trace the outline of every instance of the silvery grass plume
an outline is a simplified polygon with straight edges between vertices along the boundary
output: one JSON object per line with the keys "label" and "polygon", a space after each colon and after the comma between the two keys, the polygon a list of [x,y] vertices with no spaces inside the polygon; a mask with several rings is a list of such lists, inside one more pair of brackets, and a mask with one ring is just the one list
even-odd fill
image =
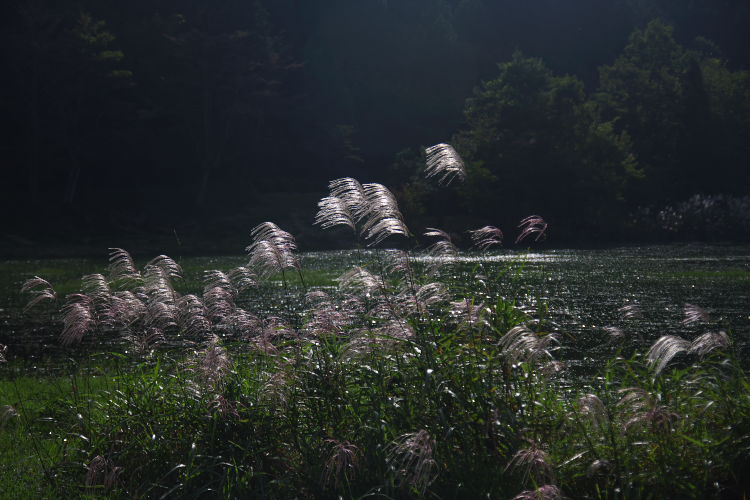
{"label": "silvery grass plume", "polygon": [[621,328],[613,326],[608,326],[603,328],[603,329],[608,335],[609,340],[607,341],[610,343],[615,343],[625,339],[625,333]]}
{"label": "silvery grass plume", "polygon": [[731,343],[729,336],[723,331],[717,332],[719,333],[709,332],[701,335],[693,340],[688,353],[696,354],[702,358],[711,352],[718,349],[725,350],[729,348]]}
{"label": "silvery grass plume", "polygon": [[343,291],[353,291],[367,297],[371,296],[383,288],[383,282],[380,278],[363,267],[356,266],[336,279],[339,284],[339,288]]}
{"label": "silvery grass plume", "polygon": [[0,344],[0,363],[4,363],[8,361],[7,360],[6,354],[8,349],[7,345],[3,344]]}
{"label": "silvery grass plume", "polygon": [[518,226],[522,231],[516,239],[515,242],[516,244],[523,240],[527,237],[534,234],[538,236],[533,240],[538,242],[541,238],[546,237],[546,232],[548,225],[542,217],[537,215],[531,215],[521,220]]}
{"label": "silvery grass plume", "polygon": [[349,361],[375,353],[381,355],[385,352],[389,351],[402,341],[414,337],[414,333],[413,329],[406,321],[392,320],[388,320],[377,328],[369,329],[362,329],[353,331],[349,341],[345,346],[344,351],[344,358]]}
{"label": "silvery grass plume", "polygon": [[402,283],[414,283],[416,280],[416,275],[411,256],[409,253],[403,250],[391,250],[388,254],[386,263],[384,267],[385,275],[390,276],[400,276]]}
{"label": "silvery grass plume", "polygon": [[21,292],[31,295],[31,298],[24,308],[24,312],[26,312],[40,303],[45,301],[49,301],[53,302],[57,300],[57,295],[50,283],[46,280],[35,275],[34,277],[25,281],[21,288]]}
{"label": "silvery grass plume", "polygon": [[218,270],[208,270],[204,271],[204,293],[213,288],[221,288],[226,290],[232,294],[235,298],[244,291],[256,284],[255,275],[246,267],[241,266],[231,269],[228,273]]}
{"label": "silvery grass plume", "polygon": [[143,291],[148,297],[149,301],[161,302],[171,304],[177,299],[178,295],[173,286],[172,282],[172,278],[168,270],[161,266],[157,265],[147,264],[144,270],[143,287]]}
{"label": "silvery grass plume", "polygon": [[253,241],[246,249],[250,256],[249,267],[257,271],[260,276],[266,278],[273,274],[291,268],[300,269],[299,261],[295,253],[297,246],[294,237],[271,222],[265,222],[253,228],[251,234]]}
{"label": "silvery grass plume", "polygon": [[135,351],[141,353],[145,353],[152,349],[156,345],[160,344],[166,340],[165,336],[162,330],[154,326],[133,330],[127,329],[123,330],[122,335],[130,344]]}
{"label": "silvery grass plume", "polygon": [[181,266],[168,256],[164,255],[159,255],[149,261],[146,265],[146,267],[152,266],[160,268],[168,279],[173,280],[182,278],[182,270]]}
{"label": "silvery grass plume", "polygon": [[128,252],[120,248],[110,248],[108,272],[110,282],[122,282],[126,284],[131,284],[135,285],[141,283],[142,277],[136,266],[132,257]]}
{"label": "silvery grass plume", "polygon": [[321,290],[309,292],[306,296],[306,301],[310,306],[307,311],[309,318],[305,326],[305,330],[310,334],[315,336],[328,333],[339,334],[344,334],[348,328],[352,325],[355,317],[363,312],[363,307],[361,301],[355,297],[351,297],[343,301],[334,302],[329,295]]}
{"label": "silvery grass plume", "polygon": [[644,424],[648,425],[652,431],[667,432],[671,430],[673,422],[679,418],[679,415],[673,412],[665,405],[659,404],[659,398],[639,387],[630,387],[618,391],[624,395],[617,404],[623,411],[627,419],[624,424],[624,430],[628,431],[635,427],[638,427]]}
{"label": "silvery grass plume", "polygon": [[426,159],[426,164],[425,173],[427,178],[439,177],[438,183],[448,185],[453,179],[457,178],[462,182],[466,177],[466,172],[463,160],[451,145],[445,143],[441,143],[425,149]]}
{"label": "silvery grass plume", "polygon": [[108,283],[105,277],[101,274],[84,275],[81,279],[83,293],[92,299],[92,304],[97,315],[97,317],[101,316],[105,316],[110,307],[112,294]]}
{"label": "silvery grass plume", "polygon": [[328,458],[326,459],[323,473],[322,482],[324,486],[333,484],[336,489],[343,484],[348,484],[355,477],[361,456],[361,452],[357,446],[348,441],[340,441],[333,439],[327,439],[325,442],[331,445]]}
{"label": "silvery grass plume", "polygon": [[333,196],[321,198],[318,204],[319,209],[315,217],[314,224],[319,225],[324,229],[329,229],[333,227],[341,225],[349,227],[352,231],[356,233],[356,223],[349,206],[344,199]]}
{"label": "silvery grass plume", "polygon": [[634,303],[624,305],[618,309],[618,311],[623,319],[625,320],[637,318],[641,316],[641,308],[639,304],[634,302]]}
{"label": "silvery grass plume", "polygon": [[176,307],[177,308],[176,321],[179,329],[193,339],[201,338],[209,332],[211,325],[206,308],[202,300],[195,295],[189,294],[181,297],[177,300]]}
{"label": "silvery grass plume", "polygon": [[256,285],[257,281],[255,274],[251,272],[251,270],[243,266],[239,266],[232,269],[226,274],[232,286],[235,296]]}
{"label": "silvery grass plume", "polygon": [[193,368],[200,381],[209,388],[214,389],[221,383],[224,378],[231,370],[232,362],[228,352],[221,344],[220,340],[215,334],[209,337],[204,349],[197,353],[196,357],[193,362]]}
{"label": "silvery grass plume", "polygon": [[399,486],[410,486],[423,495],[429,485],[438,477],[438,466],[433,457],[435,442],[426,430],[421,430],[416,432],[403,434],[386,446],[386,460],[390,468],[397,474]]}
{"label": "silvery grass plume", "polygon": [[704,309],[696,305],[690,304],[685,304],[683,310],[684,314],[684,318],[681,323],[685,326],[700,322],[705,322],[709,321],[709,316],[708,312]]}
{"label": "silvery grass plume", "polygon": [[216,394],[210,405],[211,410],[224,417],[240,418],[240,415],[237,409],[237,402],[231,400],[220,394]]}
{"label": "silvery grass plume", "polygon": [[587,416],[591,421],[593,425],[600,428],[605,424],[609,422],[609,415],[604,404],[598,396],[590,393],[583,396],[578,400],[578,408],[581,414]]}
{"label": "silvery grass plume", "polygon": [[371,183],[362,185],[365,196],[365,209],[364,216],[365,220],[361,231],[365,239],[370,241],[369,246],[377,245],[390,236],[398,235],[407,237],[411,234],[404,222],[395,197],[384,185],[375,183]]}
{"label": "silvery grass plume", "polygon": [[252,331],[253,336],[248,339],[255,349],[268,354],[275,354],[277,349],[274,343],[277,339],[293,339],[297,337],[296,331],[280,318],[271,316],[262,321],[259,321],[257,328]]}
{"label": "silvery grass plume", "polygon": [[672,335],[666,335],[661,337],[652,345],[647,354],[647,363],[654,367],[656,374],[660,373],[667,364],[678,354],[682,352],[687,352],[691,346],[690,342],[678,336]]}
{"label": "silvery grass plume", "polygon": [[557,486],[548,484],[535,489],[525,491],[514,497],[512,500],[562,500],[563,496],[561,491]]}
{"label": "silvery grass plume", "polygon": [[372,246],[380,243],[389,236],[394,235],[410,236],[410,233],[404,222],[395,197],[384,185],[376,183],[362,184],[354,178],[343,178],[334,180],[329,183],[330,195],[322,199],[318,205],[319,209],[314,222],[326,228],[342,225],[349,227],[356,232],[357,224],[363,221],[359,234],[369,241],[368,246]]}
{"label": "silvery grass plume", "polygon": [[113,329],[124,328],[128,328],[146,316],[147,308],[142,299],[130,291],[114,292],[110,298],[109,306],[102,316],[101,321],[108,327]]}
{"label": "silvery grass plume", "polygon": [[262,331],[262,321],[255,315],[239,307],[237,307],[229,316],[225,317],[219,326],[224,330],[242,336],[242,338],[248,338],[258,334]]}
{"label": "silvery grass plume", "polygon": [[489,326],[488,318],[490,318],[492,313],[490,309],[486,307],[484,303],[476,303],[471,299],[465,298],[458,301],[450,302],[449,307],[449,312],[451,321],[458,325],[484,328]]}
{"label": "silvery grass plume", "polygon": [[347,210],[351,217],[353,223],[357,223],[364,217],[367,210],[366,196],[364,188],[359,181],[353,178],[348,177],[333,180],[329,182],[330,197],[342,200],[345,205]]}
{"label": "silvery grass plume", "polygon": [[415,288],[405,287],[401,290],[395,298],[395,302],[402,316],[406,316],[418,314],[427,314],[429,308],[447,301],[449,297],[445,285],[439,282],[435,282],[422,285]]}
{"label": "silvery grass plume", "polygon": [[220,323],[226,317],[232,314],[236,307],[232,293],[228,290],[217,286],[205,291],[203,295],[203,302],[205,306],[207,316],[213,324]]}
{"label": "silvery grass plume", "polygon": [[112,461],[106,458],[101,455],[97,455],[88,465],[85,483],[87,487],[102,485],[106,490],[110,490],[116,486],[119,476],[123,471],[123,467],[115,466]]}
{"label": "silvery grass plume", "polygon": [[521,470],[523,478],[522,481],[525,485],[530,478],[533,484],[542,484],[550,482],[554,479],[554,473],[553,468],[550,463],[549,455],[535,443],[532,443],[530,447],[518,451],[506,467],[506,469]]}
{"label": "silvery grass plume", "polygon": [[496,245],[501,247],[503,239],[503,234],[501,230],[494,226],[485,226],[475,230],[469,231],[470,236],[475,246],[481,250],[485,250]]}
{"label": "silvery grass plume", "polygon": [[428,228],[423,236],[437,238],[437,240],[426,249],[429,260],[427,268],[429,274],[435,274],[446,266],[455,262],[454,258],[458,255],[458,249],[452,240],[449,234],[442,230],[435,228]]}
{"label": "silvery grass plume", "polygon": [[543,357],[551,358],[551,345],[558,342],[556,333],[547,333],[541,336],[534,332],[524,325],[520,325],[511,329],[500,339],[499,344],[503,351],[510,361],[514,363],[520,360],[531,363],[536,361]]}
{"label": "silvery grass plume", "polygon": [[86,334],[93,331],[96,327],[96,322],[94,313],[92,307],[92,300],[88,296],[81,294],[73,294],[68,296],[68,303],[62,308],[63,316],[63,330],[60,336],[61,343],[65,346],[80,343]]}
{"label": "silvery grass plume", "polygon": [[655,368],[655,374],[660,373],[669,362],[677,355],[684,352],[702,357],[717,349],[727,349],[730,345],[730,340],[726,332],[722,331],[718,333],[709,332],[699,336],[691,342],[684,339],[678,336],[670,335],[666,335],[659,338],[652,346],[648,352],[647,357],[647,362]]}

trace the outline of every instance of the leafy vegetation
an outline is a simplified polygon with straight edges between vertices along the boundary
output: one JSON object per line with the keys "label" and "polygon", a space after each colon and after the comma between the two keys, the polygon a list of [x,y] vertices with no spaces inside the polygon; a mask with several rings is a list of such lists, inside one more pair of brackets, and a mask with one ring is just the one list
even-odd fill
{"label": "leafy vegetation", "polygon": [[[307,498],[414,497],[571,498],[707,498],[746,495],[750,440],[750,383],[729,333],[714,328],[703,308],[686,304],[684,323],[691,338],[665,334],[644,354],[616,325],[608,328],[609,356],[593,374],[555,356],[568,339],[556,331],[543,301],[523,309],[513,296],[499,296],[492,285],[510,274],[486,270],[480,258],[470,281],[453,277],[458,250],[447,233],[431,227],[424,236],[432,240],[424,259],[402,249],[359,253],[359,264],[336,279],[337,288],[307,279],[293,236],[269,221],[253,229],[248,262],[228,270],[205,270],[201,294],[182,293],[177,285],[186,270],[162,254],[139,267],[126,251],[112,248],[107,273],[83,276],[81,292],[62,297],[46,280],[35,276],[23,285],[34,309],[60,302],[61,343],[92,354],[64,364],[65,372],[27,376],[8,363],[0,380],[1,440],[14,450],[2,459],[3,477],[22,476],[5,490],[22,496],[171,498],[302,497]],[[346,178],[330,182],[331,193],[319,203],[318,225],[346,227],[360,247],[411,234],[392,194],[383,185]],[[272,314],[260,316],[240,306],[243,294],[283,290]],[[500,244],[505,234],[488,225],[469,234],[479,252]],[[543,239],[549,227],[540,216],[523,219],[517,238]],[[464,168],[457,154],[451,153],[435,161],[436,176]],[[108,337],[124,351],[96,354],[95,338]],[[643,313],[635,302],[620,308],[622,323]]]}

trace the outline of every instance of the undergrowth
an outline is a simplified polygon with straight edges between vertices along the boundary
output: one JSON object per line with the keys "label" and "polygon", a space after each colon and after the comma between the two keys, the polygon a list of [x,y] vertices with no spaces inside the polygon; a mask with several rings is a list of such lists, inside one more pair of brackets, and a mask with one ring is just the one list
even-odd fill
{"label": "undergrowth", "polygon": [[[447,233],[430,227],[424,235],[434,241],[418,259],[414,252],[383,250],[336,279],[334,288],[325,269],[307,275],[298,258],[294,238],[274,224],[266,222],[253,229],[247,266],[205,272],[202,295],[188,293],[179,264],[163,255],[139,268],[125,250],[112,248],[108,273],[84,275],[80,292],[61,297],[48,281],[37,277],[23,285],[30,297],[29,308],[61,325],[60,341],[71,349],[92,349],[93,339],[108,338],[127,349],[69,360],[64,374],[35,377],[21,376],[8,364],[0,382],[0,443],[6,451],[0,460],[0,487],[5,497],[212,498],[686,498],[743,497],[750,489],[750,385],[729,334],[715,328],[705,310],[686,304],[684,327],[692,339],[664,335],[647,353],[636,352],[622,328],[609,327],[611,360],[603,361],[600,374],[574,374],[555,354],[566,339],[549,320],[544,302],[525,307],[514,297],[497,296],[492,285],[498,280],[520,279],[506,270],[495,275],[478,264],[470,282],[453,279],[453,259],[458,251]],[[350,227],[355,247],[378,244],[390,237],[411,237],[393,196],[384,186],[345,178],[331,182],[331,194],[321,201],[316,223],[324,227]],[[428,149],[428,173],[445,181],[465,176],[458,153],[445,144]],[[478,253],[503,242],[503,232],[490,226],[470,232]],[[238,305],[250,297],[280,297],[272,315],[260,316]],[[519,239],[545,237],[548,226],[540,216],[521,220]],[[623,321],[641,312],[635,303],[621,308]]]}

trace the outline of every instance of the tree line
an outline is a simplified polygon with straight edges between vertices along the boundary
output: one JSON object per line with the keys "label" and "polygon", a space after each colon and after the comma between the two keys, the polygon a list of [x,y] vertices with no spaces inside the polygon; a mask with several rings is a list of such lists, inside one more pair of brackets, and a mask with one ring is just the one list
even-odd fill
{"label": "tree line", "polygon": [[445,206],[412,179],[421,159],[416,146],[450,140],[464,156],[470,172],[468,184],[446,193],[473,218],[490,220],[536,210],[582,230],[620,226],[635,207],[681,200],[695,193],[747,193],[748,127],[748,36],[741,27],[750,10],[740,2],[596,0],[519,2],[479,0],[334,0],[325,2],[271,1],[86,1],[16,0],[1,7],[0,56],[5,75],[0,84],[0,107],[4,117],[0,145],[6,167],[2,203],[24,215],[7,222],[5,231],[25,232],[29,225],[57,224],[63,218],[96,226],[155,212],[173,218],[221,215],[245,210],[249,201],[270,192],[324,191],[328,179],[348,175],[391,183],[416,216],[447,217]]}

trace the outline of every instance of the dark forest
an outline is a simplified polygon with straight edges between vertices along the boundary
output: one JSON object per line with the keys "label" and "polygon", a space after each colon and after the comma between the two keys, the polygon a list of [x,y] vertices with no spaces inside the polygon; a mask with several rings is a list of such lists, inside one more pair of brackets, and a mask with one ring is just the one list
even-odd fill
{"label": "dark forest", "polygon": [[[0,239],[5,254],[53,253],[74,242],[99,248],[114,235],[130,246],[180,243],[184,251],[225,252],[257,222],[273,218],[291,228],[306,249],[337,246],[335,238],[322,239],[310,230],[315,203],[331,179],[347,175],[384,183],[396,193],[413,225],[463,228],[455,212],[475,223],[510,224],[527,213],[543,213],[558,229],[557,244],[582,245],[629,241],[746,239],[750,233],[747,166],[750,161],[750,6],[740,1],[539,0],[532,2],[476,0],[203,1],[61,2],[30,0],[6,2],[2,8],[0,108],[3,117],[0,144],[4,168],[2,200],[5,217]],[[438,198],[420,181],[424,146],[451,141],[466,162],[470,180]]]}

